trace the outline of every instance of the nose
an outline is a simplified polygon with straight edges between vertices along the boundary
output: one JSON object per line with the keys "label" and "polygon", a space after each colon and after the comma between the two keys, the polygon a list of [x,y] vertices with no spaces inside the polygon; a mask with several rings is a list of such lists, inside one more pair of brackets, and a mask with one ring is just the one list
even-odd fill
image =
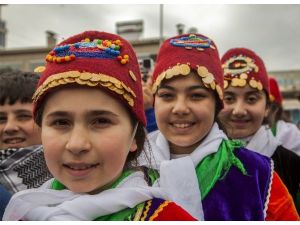
{"label": "nose", "polygon": [[176,100],[173,107],[172,112],[172,113],[180,115],[188,114],[190,111],[187,100],[182,96],[178,96]]}
{"label": "nose", "polygon": [[12,117],[8,117],[5,125],[3,129],[3,133],[7,134],[8,135],[12,135],[16,133],[20,130],[20,126],[19,128],[17,121]]}
{"label": "nose", "polygon": [[233,105],[233,109],[232,113],[234,116],[241,117],[245,116],[247,113],[247,111],[244,103],[242,102],[244,101],[239,100]]}
{"label": "nose", "polygon": [[87,130],[83,128],[75,125],[71,132],[67,142],[66,145],[66,149],[70,152],[75,155],[79,155],[87,152],[90,151],[91,147],[91,143],[89,137],[88,132]]}

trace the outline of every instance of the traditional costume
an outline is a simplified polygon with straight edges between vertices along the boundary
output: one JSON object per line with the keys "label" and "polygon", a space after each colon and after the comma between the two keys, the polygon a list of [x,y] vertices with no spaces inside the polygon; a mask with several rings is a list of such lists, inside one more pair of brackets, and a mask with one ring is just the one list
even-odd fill
{"label": "traditional costume", "polygon": [[[31,189],[19,192],[13,196],[7,207],[4,216],[4,220],[196,220],[175,203],[166,200],[169,196],[160,188],[149,187],[144,178],[144,173],[138,170],[130,170],[124,170],[122,174],[110,187],[99,193],[93,195],[86,193],[75,193],[65,188],[63,184],[55,179],[51,179],[38,189]],[[71,86],[99,88],[120,101],[138,121],[145,126],[146,122],[144,113],[142,87],[138,61],[131,45],[120,36],[103,32],[88,31],[69,38],[55,47],[46,57],[47,62],[46,67],[42,74],[36,91],[34,95],[34,115],[42,104],[47,95],[62,87]]]}

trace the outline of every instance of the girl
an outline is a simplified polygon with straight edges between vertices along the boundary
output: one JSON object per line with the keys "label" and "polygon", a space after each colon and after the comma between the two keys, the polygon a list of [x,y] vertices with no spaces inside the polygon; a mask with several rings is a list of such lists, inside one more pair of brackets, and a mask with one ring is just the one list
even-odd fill
{"label": "girl", "polygon": [[[267,124],[267,117],[270,109],[269,90],[269,82],[267,73],[263,62],[261,58],[251,50],[243,48],[235,48],[226,52],[222,59],[224,71],[224,85],[225,89],[224,96],[224,108],[219,115],[222,122],[226,129],[229,138],[243,140],[246,144],[246,148],[272,158],[274,162],[274,168],[288,189],[294,200],[296,200],[296,195],[299,190],[300,178],[300,158],[295,153],[284,148],[279,140],[274,137],[271,130]],[[278,213],[273,215],[273,219],[277,219]],[[280,198],[276,201],[284,201],[284,199]]]}
{"label": "girl", "polygon": [[144,143],[145,135],[144,131],[145,119],[142,94],[141,77],[137,60],[134,52],[130,44],[119,36],[107,33],[94,31],[88,31],[69,38],[54,48],[46,57],[47,63],[34,96],[34,119],[41,129],[41,134],[46,163],[54,178],[44,184],[41,188],[22,191],[13,196],[5,212],[4,219],[9,220],[196,220],[174,203],[164,200],[165,194],[159,189],[149,187],[144,179],[144,175],[136,166],[136,158],[142,150]]}
{"label": "girl", "polygon": [[[172,199],[199,219],[210,220],[261,220],[270,219],[270,205],[274,205],[285,212],[278,218],[284,220],[298,220],[291,198],[272,167],[272,161],[268,158],[243,148],[239,141],[230,141],[219,127],[216,116],[223,106],[222,102],[223,96],[223,75],[220,61],[216,45],[211,39],[199,34],[186,34],[171,38],[165,41],[159,51],[153,77],[154,106],[156,119],[159,130],[151,133],[149,137],[155,163],[154,168],[159,169],[160,177],[154,184],[166,188],[172,195]],[[283,195],[287,197],[286,201],[281,205],[273,201],[274,194]],[[154,177],[150,172],[150,177]]]}
{"label": "girl", "polygon": [[269,116],[273,135],[282,143],[282,146],[294,152],[300,156],[300,131],[296,125],[287,120],[284,115],[284,111],[282,103],[282,96],[277,82],[275,78],[269,76],[270,93],[270,97]]}

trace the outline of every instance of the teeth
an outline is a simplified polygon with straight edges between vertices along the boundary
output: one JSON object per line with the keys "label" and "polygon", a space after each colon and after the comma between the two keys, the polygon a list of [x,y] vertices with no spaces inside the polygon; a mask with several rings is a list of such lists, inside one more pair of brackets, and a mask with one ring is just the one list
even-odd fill
{"label": "teeth", "polygon": [[24,140],[21,138],[17,138],[13,139],[10,139],[5,141],[6,144],[14,144],[22,142]]}
{"label": "teeth", "polygon": [[69,166],[69,168],[76,170],[83,170],[88,169],[94,166],[92,165],[88,165],[90,166],[86,165],[84,166]]}
{"label": "teeth", "polygon": [[190,126],[191,125],[186,123],[184,124],[173,124],[174,127],[179,128],[186,128]]}

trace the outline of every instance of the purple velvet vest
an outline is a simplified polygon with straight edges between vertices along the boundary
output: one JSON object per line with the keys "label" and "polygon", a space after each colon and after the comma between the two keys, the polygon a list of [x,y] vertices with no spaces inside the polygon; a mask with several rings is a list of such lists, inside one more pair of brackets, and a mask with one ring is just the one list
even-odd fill
{"label": "purple velvet vest", "polygon": [[243,164],[247,172],[247,175],[243,175],[236,167],[232,166],[226,176],[219,180],[217,182],[213,188],[202,201],[205,220],[216,220],[214,221],[223,220],[237,221],[252,220],[265,220],[265,204],[269,195],[268,194],[272,172],[270,159],[257,153],[248,150],[244,148],[235,149],[235,155]]}

